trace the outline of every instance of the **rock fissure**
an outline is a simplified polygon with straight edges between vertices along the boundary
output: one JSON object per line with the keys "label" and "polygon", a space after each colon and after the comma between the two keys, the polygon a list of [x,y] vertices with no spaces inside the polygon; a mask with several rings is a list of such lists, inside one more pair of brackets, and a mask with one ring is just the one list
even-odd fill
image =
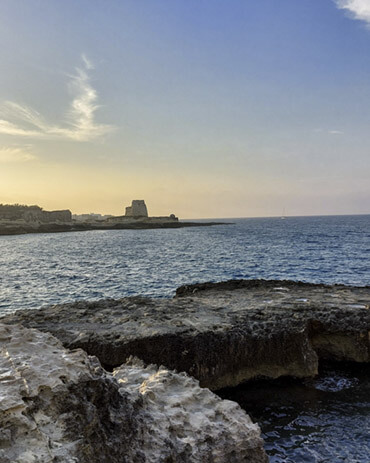
{"label": "rock fissure", "polygon": [[102,369],[98,360],[79,349],[71,351],[64,348],[58,340],[49,334],[15,325],[0,324],[0,462],[5,463],[103,463],[158,463],[162,462],[183,463],[236,463],[240,462],[267,463],[267,458],[262,446],[259,428],[236,403],[221,399],[207,389],[202,389],[197,381],[184,373],[179,374],[162,367],[152,365],[145,367],[141,361],[133,359],[110,374]]}

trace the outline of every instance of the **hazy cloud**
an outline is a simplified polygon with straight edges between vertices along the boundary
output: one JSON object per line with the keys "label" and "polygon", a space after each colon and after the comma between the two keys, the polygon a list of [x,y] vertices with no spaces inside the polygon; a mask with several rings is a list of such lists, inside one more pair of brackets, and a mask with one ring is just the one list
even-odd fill
{"label": "hazy cloud", "polygon": [[322,128],[317,128],[312,131],[315,133],[327,133],[333,135],[340,135],[344,133],[343,131],[337,130],[332,129],[332,130],[325,129],[325,130]]}
{"label": "hazy cloud", "polygon": [[5,102],[0,109],[0,133],[17,136],[22,136],[32,138],[59,138],[70,139],[78,141],[88,141],[102,136],[111,131],[114,127],[110,125],[99,124],[95,120],[95,113],[99,107],[96,103],[98,96],[96,90],[91,86],[88,71],[93,69],[93,65],[84,54],[82,56],[83,68],[76,68],[76,73],[70,77],[70,87],[73,94],[75,95],[66,116],[66,121],[65,125],[53,125],[48,123],[38,112],[31,108],[14,102]]}
{"label": "hazy cloud", "polygon": [[37,157],[25,149],[16,147],[0,147],[0,163],[16,163],[33,161],[37,159]]}
{"label": "hazy cloud", "polygon": [[351,13],[352,17],[355,19],[362,20],[366,22],[370,25],[370,0],[334,0],[338,8],[345,10]]}

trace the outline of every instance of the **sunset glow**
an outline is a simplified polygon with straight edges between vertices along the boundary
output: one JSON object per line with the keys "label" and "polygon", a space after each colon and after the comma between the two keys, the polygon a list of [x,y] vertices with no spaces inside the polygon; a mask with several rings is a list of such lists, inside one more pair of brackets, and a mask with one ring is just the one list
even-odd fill
{"label": "sunset glow", "polygon": [[133,0],[108,2],[64,1],[33,2],[6,0],[0,4],[0,38],[2,46],[2,70],[0,74],[0,203],[38,204],[46,209],[70,208],[74,213],[93,212],[118,215],[133,198],[145,198],[152,215],[175,213],[182,218],[217,217],[280,216],[284,208],[288,215],[343,214],[369,213],[370,175],[369,153],[370,37],[370,9],[366,0],[282,1],[263,0],[255,2],[217,0],[212,2],[159,0],[154,2]]}

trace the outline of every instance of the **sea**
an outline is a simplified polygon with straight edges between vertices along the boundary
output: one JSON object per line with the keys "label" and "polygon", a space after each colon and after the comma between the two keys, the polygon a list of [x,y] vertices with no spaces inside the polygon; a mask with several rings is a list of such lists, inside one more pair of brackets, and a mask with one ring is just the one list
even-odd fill
{"label": "sea", "polygon": [[[143,295],[154,297],[172,297],[177,287],[190,283],[236,279],[285,279],[308,282],[333,284],[338,283],[361,286],[370,285],[370,215],[334,216],[231,219],[219,220],[223,225],[172,229],[132,230],[113,230],[7,236],[0,236],[0,315],[22,309],[34,309],[47,305],[84,299],[118,298],[126,296]],[[370,462],[370,371],[366,368],[354,371],[337,366],[325,366],[314,382],[286,380],[254,383],[221,393],[239,402],[261,426],[267,451],[272,463]]]}

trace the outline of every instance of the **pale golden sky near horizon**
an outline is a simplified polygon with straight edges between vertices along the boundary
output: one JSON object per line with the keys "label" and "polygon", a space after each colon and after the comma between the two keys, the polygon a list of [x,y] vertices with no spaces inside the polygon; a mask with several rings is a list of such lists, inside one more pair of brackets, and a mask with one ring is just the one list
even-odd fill
{"label": "pale golden sky near horizon", "polygon": [[0,5],[1,70],[0,75],[0,203],[38,204],[46,210],[68,208],[75,213],[91,212],[121,214],[133,199],[145,199],[151,215],[175,214],[182,218],[280,216],[284,210],[287,215],[343,214],[370,213],[370,64],[367,57],[370,46],[370,6],[367,0],[283,1],[263,0],[256,2],[214,0],[210,1],[182,0],[89,2],[4,0]]}

